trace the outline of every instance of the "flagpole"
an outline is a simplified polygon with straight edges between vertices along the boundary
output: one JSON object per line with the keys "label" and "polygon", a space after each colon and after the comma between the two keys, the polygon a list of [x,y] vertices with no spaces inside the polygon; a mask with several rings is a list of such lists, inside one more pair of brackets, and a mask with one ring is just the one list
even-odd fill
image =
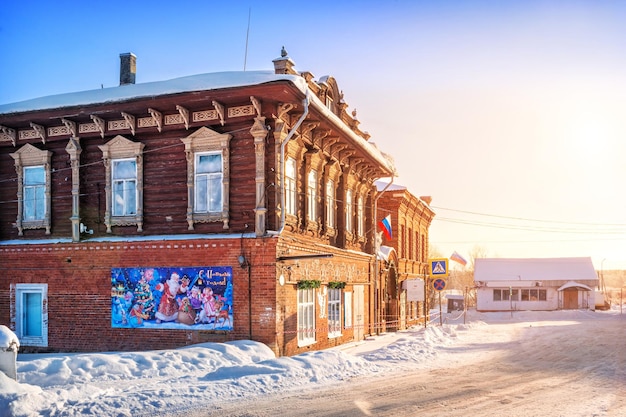
{"label": "flagpole", "polygon": [[378,217],[378,200],[384,193],[392,184],[394,179],[393,174],[390,181],[378,195],[377,194],[374,200],[373,223],[373,238],[374,266],[374,313],[374,323],[376,334],[379,334],[378,327],[379,306],[378,293],[378,285],[379,273],[378,269],[379,243],[377,243],[376,234],[376,225]]}

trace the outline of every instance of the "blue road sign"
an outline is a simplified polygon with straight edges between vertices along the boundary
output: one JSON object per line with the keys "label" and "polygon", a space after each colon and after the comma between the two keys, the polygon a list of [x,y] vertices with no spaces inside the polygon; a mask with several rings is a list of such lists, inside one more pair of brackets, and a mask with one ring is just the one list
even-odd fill
{"label": "blue road sign", "polygon": [[448,258],[439,258],[437,259],[429,259],[430,267],[430,273],[431,277],[448,277]]}

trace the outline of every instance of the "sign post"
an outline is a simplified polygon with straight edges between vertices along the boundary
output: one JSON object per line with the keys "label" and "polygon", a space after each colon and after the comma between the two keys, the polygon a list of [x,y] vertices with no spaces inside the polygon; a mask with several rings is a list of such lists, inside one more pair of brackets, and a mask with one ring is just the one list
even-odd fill
{"label": "sign post", "polygon": [[430,271],[430,276],[433,280],[432,284],[434,290],[438,292],[439,304],[439,308],[440,326],[442,326],[442,316],[441,295],[441,291],[445,290],[446,284],[445,278],[448,276],[448,266],[449,260],[446,258],[438,258],[434,259],[429,259]]}
{"label": "sign post", "polygon": [[440,325],[441,327],[442,325],[442,310],[441,295],[441,291],[445,290],[446,282],[445,280],[441,278],[438,278],[433,281],[433,286],[434,290],[438,292],[439,309]]}

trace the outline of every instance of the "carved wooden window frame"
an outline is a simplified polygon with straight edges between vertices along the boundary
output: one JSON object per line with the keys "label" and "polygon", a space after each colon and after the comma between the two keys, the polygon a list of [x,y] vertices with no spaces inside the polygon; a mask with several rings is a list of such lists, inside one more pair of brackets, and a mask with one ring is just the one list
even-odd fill
{"label": "carved wooden window frame", "polygon": [[[41,150],[30,144],[26,144],[20,148],[17,152],[10,154],[14,160],[16,173],[18,178],[17,183],[18,187],[17,192],[18,209],[16,221],[16,226],[18,230],[18,236],[23,236],[24,229],[45,229],[45,235],[51,234],[51,159],[52,151]],[[44,195],[45,199],[44,206],[44,215],[42,219],[30,220],[24,220],[24,183],[25,179],[24,172],[25,168],[38,167],[43,167],[45,176]]]}
{"label": "carved wooden window frame", "polygon": [[[145,144],[138,142],[134,142],[119,134],[104,145],[100,145],[99,147],[103,154],[103,158],[105,170],[105,189],[106,199],[105,216],[104,220],[107,233],[112,233],[112,226],[137,226],[137,232],[143,232],[143,149]],[[136,162],[136,213],[131,215],[121,216],[113,216],[113,187],[112,168],[114,161],[134,158]]]}
{"label": "carved wooden window frame", "polygon": [[357,203],[356,234],[360,237],[364,237],[365,233],[365,211],[364,198],[362,194],[357,197]]}
{"label": "carved wooden window frame", "polygon": [[335,186],[335,181],[331,178],[327,178],[325,186],[325,200],[326,204],[325,217],[325,222],[327,229],[335,229],[337,220],[336,219],[336,211],[335,207],[336,203]]}
{"label": "carved wooden window frame", "polygon": [[[188,230],[194,230],[194,224],[198,223],[219,222],[223,222],[223,229],[229,229],[229,207],[230,175],[229,171],[230,161],[230,153],[229,146],[232,135],[218,133],[206,127],[201,127],[195,132],[181,140],[185,145],[185,152],[187,163],[187,179],[188,197],[187,214]],[[216,153],[214,152],[220,152],[222,160],[222,209],[218,212],[195,212],[195,198],[196,154]]]}
{"label": "carved wooden window frame", "polygon": [[[291,156],[287,156],[285,163],[285,211],[286,215],[297,216],[297,166],[296,159]],[[293,177],[289,176],[289,167],[290,163],[293,167]]]}
{"label": "carved wooden window frame", "polygon": [[346,233],[353,234],[354,232],[354,206],[353,208],[354,203],[353,198],[354,200],[354,193],[351,189],[347,189],[345,193],[345,229]]}
{"label": "carved wooden window frame", "polygon": [[318,193],[317,191],[319,186],[318,181],[318,172],[314,169],[310,169],[307,175],[307,221],[316,223],[318,220]]}

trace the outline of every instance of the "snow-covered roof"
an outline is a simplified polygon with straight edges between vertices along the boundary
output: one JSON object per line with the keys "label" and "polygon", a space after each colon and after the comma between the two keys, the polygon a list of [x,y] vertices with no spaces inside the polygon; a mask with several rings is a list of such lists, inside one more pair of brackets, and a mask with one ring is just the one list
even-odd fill
{"label": "snow-covered roof", "polygon": [[566,258],[479,258],[475,259],[474,281],[486,282],[491,281],[538,281],[561,280],[598,280],[597,275],[590,257],[568,257]]}
{"label": "snow-covered roof", "polygon": [[446,297],[444,298],[451,300],[464,300],[464,296],[459,294],[448,294],[444,296]]}
{"label": "snow-covered roof", "polygon": [[[273,71],[237,71],[210,73],[188,76],[169,80],[137,84],[130,84],[106,88],[47,96],[9,104],[0,105],[0,116],[32,111],[50,110],[69,107],[112,103],[151,97],[216,89],[250,86],[279,81],[289,81],[303,93],[307,95],[308,87],[306,79],[300,75],[290,74],[277,74]],[[395,167],[392,158],[379,150],[376,146],[354,132],[336,115],[329,110],[319,99],[315,94],[308,94],[311,105],[329,119],[381,165],[395,175]]]}
{"label": "snow-covered roof", "polygon": [[301,76],[289,74],[276,74],[272,71],[232,71],[201,74],[177,78],[170,80],[127,85],[70,93],[47,96],[14,103],[0,105],[0,114],[4,114],[53,109],[76,106],[119,102],[141,98],[206,90],[257,85],[282,80],[286,80],[291,82],[304,93],[307,89],[306,80]]}
{"label": "snow-covered roof", "polygon": [[588,291],[592,291],[592,289],[586,285],[572,281],[568,281],[567,283],[558,288],[558,291],[562,291],[569,288],[574,288],[583,289]]}
{"label": "snow-covered roof", "polygon": [[[377,191],[382,192],[389,183],[389,181],[388,181],[379,180],[374,182],[375,186],[377,187]],[[407,190],[407,187],[397,184],[394,183],[389,186],[386,191],[403,191]]]}

